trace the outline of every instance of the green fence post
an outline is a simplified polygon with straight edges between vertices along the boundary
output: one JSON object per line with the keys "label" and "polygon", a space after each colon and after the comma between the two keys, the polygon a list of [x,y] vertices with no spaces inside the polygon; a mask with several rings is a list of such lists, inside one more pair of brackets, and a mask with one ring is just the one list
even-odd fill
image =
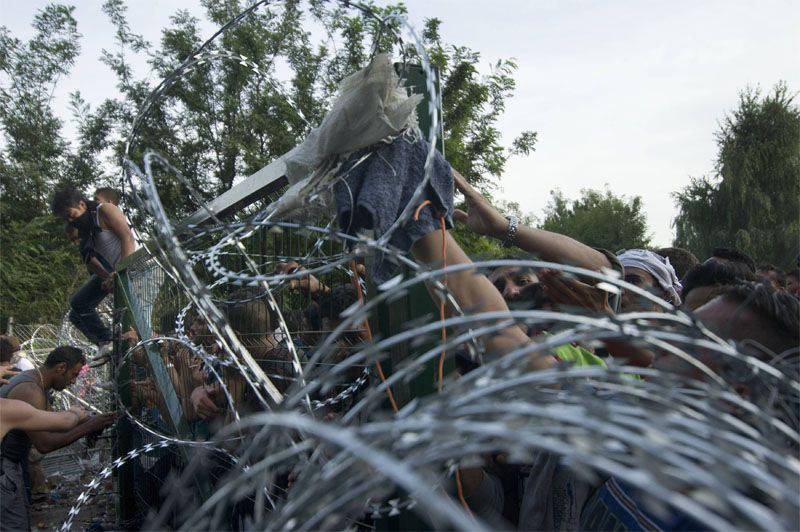
{"label": "green fence post", "polygon": [[[439,311],[424,285],[416,285],[409,290],[407,296],[392,303],[379,305],[375,313],[373,330],[378,330],[384,339],[402,331],[406,323],[429,314],[435,319],[439,319]],[[423,94],[424,98],[417,108],[419,126],[424,138],[428,138],[432,122],[429,112],[429,100],[427,92],[425,73],[420,65],[395,64],[395,68],[407,87],[411,88],[414,93]],[[391,388],[400,407],[412,399],[436,393],[438,374],[438,359],[426,364],[423,371],[407,384],[401,383]],[[379,518],[375,523],[375,530],[431,530],[430,526],[410,511],[403,511],[399,516]],[[391,373],[392,368],[408,357],[409,353],[407,345],[397,345],[391,350],[387,373]],[[443,138],[440,133],[437,142],[437,149],[444,154]],[[449,360],[445,366],[446,373],[453,370],[454,364]],[[432,348],[433,344],[418,347],[422,351]],[[437,77],[436,84],[438,88],[438,71],[433,71]],[[374,294],[375,288],[371,283],[370,289]],[[442,116],[438,116],[441,125]]]}
{"label": "green fence post", "polygon": [[[113,314],[114,324],[114,358],[115,364],[121,364],[118,374],[122,377],[118,383],[118,389],[122,403],[127,406],[131,406],[131,394],[130,379],[123,378],[132,371],[128,359],[122,360],[123,350],[119,332],[128,330],[131,325],[130,313],[126,309],[124,296],[119,282],[115,280],[113,302],[114,310]],[[117,507],[117,519],[119,528],[126,531],[135,525],[136,513],[136,502],[134,486],[134,462],[128,461],[115,470],[116,480],[118,490]],[[117,419],[117,436],[114,452],[114,457],[121,457],[134,449],[134,431],[131,421],[124,415]]]}

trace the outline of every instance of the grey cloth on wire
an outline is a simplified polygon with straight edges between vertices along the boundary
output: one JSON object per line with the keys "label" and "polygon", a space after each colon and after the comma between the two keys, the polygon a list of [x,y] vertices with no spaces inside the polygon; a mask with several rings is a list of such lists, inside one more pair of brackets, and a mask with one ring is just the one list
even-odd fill
{"label": "grey cloth on wire", "polygon": [[4,531],[30,531],[28,499],[26,495],[24,478],[21,463],[12,461],[6,458],[0,458],[0,528]]}
{"label": "grey cloth on wire", "polygon": [[[373,229],[376,241],[388,231],[410,201],[425,175],[425,162],[430,146],[428,142],[405,131],[389,143],[380,143],[353,153],[343,166],[342,177],[334,185],[334,196],[336,203],[340,228],[351,235],[363,229]],[[393,232],[389,241],[390,245],[404,252],[408,251],[414,242],[427,234],[440,229],[439,217],[443,215],[447,228],[452,227],[453,201],[453,180],[450,165],[437,150],[432,161],[431,177],[416,205],[430,199],[432,204],[422,209],[418,220],[407,220]],[[397,265],[386,256],[377,257],[371,275],[378,285],[395,275]]]}

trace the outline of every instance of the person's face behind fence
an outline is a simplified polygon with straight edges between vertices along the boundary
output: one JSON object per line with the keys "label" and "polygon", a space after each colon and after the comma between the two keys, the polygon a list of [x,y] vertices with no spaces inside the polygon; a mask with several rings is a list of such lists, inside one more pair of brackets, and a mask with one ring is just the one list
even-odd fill
{"label": "person's face behind fence", "polygon": [[[777,353],[781,352],[784,347],[792,345],[793,340],[778,332],[773,323],[752,310],[736,302],[727,300],[724,296],[719,296],[700,307],[694,313],[710,331],[729,342],[735,342],[737,351],[742,354],[749,355],[767,362]],[[751,392],[749,384],[754,373],[746,363],[734,357],[701,347],[695,347],[690,351],[694,357],[733,386],[740,395],[749,396]],[[709,379],[700,369],[691,365],[672,354],[664,354],[653,364],[656,368],[698,380]]]}
{"label": "person's face behind fence", "polygon": [[204,319],[200,318],[195,318],[191,323],[187,336],[195,343],[205,347],[209,347],[213,345],[213,337],[208,328]]}
{"label": "person's face behind fence", "polygon": [[518,301],[526,296],[530,296],[530,289],[526,290],[529,285],[538,284],[538,278],[535,273],[531,270],[518,267],[499,267],[490,274],[489,279],[501,294],[504,300],[508,303]]}
{"label": "person's face behind fence", "polygon": [[[624,280],[628,283],[650,292],[659,297],[665,298],[665,294],[651,274],[643,269],[632,267],[626,267]],[[642,311],[660,311],[661,307],[627,290],[623,292],[620,305],[623,312]]]}

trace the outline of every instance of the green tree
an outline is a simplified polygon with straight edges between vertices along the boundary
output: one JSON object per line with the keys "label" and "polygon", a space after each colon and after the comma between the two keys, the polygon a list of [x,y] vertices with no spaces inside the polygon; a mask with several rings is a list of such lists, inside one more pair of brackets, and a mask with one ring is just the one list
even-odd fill
{"label": "green tree", "polygon": [[[119,95],[91,108],[78,92],[71,96],[70,106],[79,134],[71,142],[63,137],[61,121],[50,105],[55,86],[68,75],[81,48],[72,6],[49,5],[34,18],[35,37],[24,43],[4,28],[0,29],[0,67],[4,75],[0,95],[0,116],[6,141],[0,153],[0,220],[4,234],[3,259],[2,314],[19,316],[26,310],[16,306],[31,284],[16,283],[22,262],[4,260],[14,254],[41,261],[35,250],[34,231],[26,232],[18,222],[53,229],[54,239],[47,240],[55,255],[69,249],[60,226],[47,216],[49,195],[58,184],[71,183],[88,192],[98,186],[111,184],[120,174],[120,161],[130,141],[130,158],[139,162],[146,148],[161,153],[183,172],[192,188],[206,201],[229,189],[237,178],[250,175],[299,143],[323,117],[340,80],[369,61],[375,41],[377,50],[404,54],[411,63],[417,59],[372,18],[334,3],[312,0],[307,10],[296,0],[261,7],[205,50],[214,57],[186,74],[154,100],[148,100],[158,82],[186,60],[203,41],[202,18],[217,28],[243,9],[246,3],[234,0],[202,0],[203,13],[175,12],[157,44],[148,43],[127,22],[125,0],[106,0],[102,9],[114,26],[113,43],[100,57],[116,76]],[[496,125],[515,89],[513,60],[498,60],[485,75],[478,70],[479,52],[441,42],[439,20],[428,20],[422,35],[435,67],[439,68],[444,110],[444,142],[447,158],[472,182],[488,193],[512,154],[527,155],[534,150],[536,134],[527,130],[505,148]],[[197,207],[186,186],[173,175],[156,175],[158,190],[172,219],[180,219]],[[49,290],[36,289],[35,293],[59,296],[66,308],[67,273],[79,278],[81,269],[72,265],[65,271],[52,271]],[[145,56],[155,73],[140,78],[130,63],[134,53]],[[392,12],[406,12],[402,4],[373,8],[380,18]],[[133,126],[142,107],[150,106],[145,120]],[[322,39],[303,28],[324,27]],[[58,319],[60,313],[39,314],[41,320]],[[61,260],[52,262],[52,268],[67,267]]]}
{"label": "green tree", "polygon": [[83,142],[75,149],[62,137],[62,123],[51,106],[52,95],[59,80],[68,75],[80,50],[77,26],[71,6],[49,5],[38,13],[33,20],[34,35],[26,43],[12,36],[6,27],[0,27],[0,70],[3,74],[0,86],[0,118],[4,141],[0,150],[0,286],[0,314],[14,317],[21,322],[40,322],[60,319],[66,307],[67,294],[81,279],[80,259],[67,241],[61,224],[49,216],[48,197],[54,186],[68,181],[82,187],[98,179],[98,170],[91,162],[91,153],[81,153]]}
{"label": "green tree", "polygon": [[18,323],[58,323],[66,313],[68,296],[79,286],[86,274],[79,255],[73,247],[65,243],[64,224],[52,217],[40,216],[28,221],[12,221],[4,225],[0,233],[0,247],[3,251],[0,272],[0,299],[2,306],[0,312],[4,317],[13,316]]}
{"label": "green tree", "polygon": [[[132,139],[128,138],[134,118],[154,87],[150,80],[134,80],[129,61],[131,54],[148,53],[151,65],[161,77],[170,74],[202,43],[199,19],[185,11],[178,11],[163,31],[157,50],[129,28],[124,0],[107,0],[103,8],[116,28],[114,52],[104,51],[103,60],[116,75],[122,98],[108,100],[91,115],[96,130],[115,141],[109,144],[93,144],[101,150],[112,147],[115,161],[122,157],[127,140],[131,140],[131,156],[138,161],[146,147],[161,153],[185,173],[188,181],[207,200],[229,189],[235,178],[252,174],[299,143],[323,117],[341,79],[369,62],[374,41],[378,51],[400,52],[397,41],[372,18],[327,2],[312,2],[309,10],[303,11],[299,2],[289,0],[280,6],[259,8],[205,50],[211,54],[232,54],[237,60],[214,59],[193,70],[155,101]],[[515,89],[513,60],[500,60],[483,76],[476,67],[481,54],[465,47],[443,44],[439,35],[440,20],[427,20],[422,34],[433,64],[439,69],[443,99],[445,153],[452,164],[474,184],[488,191],[500,176],[510,155],[532,153],[536,140],[535,132],[525,131],[505,149],[496,125]],[[166,175],[157,183],[165,205],[175,218],[196,209],[183,185]],[[236,1],[204,0],[204,18],[219,27],[241,8]],[[328,39],[317,43],[303,25],[310,20],[326,28]],[[406,11],[402,3],[382,8],[371,6],[379,16]],[[274,64],[283,62],[282,80]],[[409,61],[415,61],[414,54],[405,49]]]}
{"label": "green tree", "polygon": [[551,191],[551,198],[545,211],[545,217],[540,228],[569,236],[590,246],[602,248],[615,252],[622,249],[645,248],[650,244],[646,216],[642,209],[642,202],[639,196],[629,198],[612,194],[608,189],[604,191],[589,189],[583,189],[578,199],[570,201],[558,190]]}
{"label": "green tree", "polygon": [[738,108],[724,118],[716,135],[718,151],[714,176],[693,179],[689,185],[674,195],[679,211],[675,220],[676,234],[675,245],[689,249],[699,257],[707,257],[714,247],[735,247],[761,261],[784,265],[793,264],[800,241],[800,110],[785,83],[780,82],[764,97],[758,89],[747,89],[740,94]]}

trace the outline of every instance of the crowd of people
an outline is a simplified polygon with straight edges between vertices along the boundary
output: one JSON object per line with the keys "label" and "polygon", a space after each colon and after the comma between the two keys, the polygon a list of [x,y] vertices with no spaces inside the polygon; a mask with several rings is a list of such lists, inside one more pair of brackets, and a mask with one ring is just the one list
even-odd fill
{"label": "crowd of people", "polygon": [[[662,312],[665,303],[692,313],[708,330],[767,363],[798,347],[800,332],[800,283],[797,269],[785,272],[770,264],[757,266],[752,258],[734,249],[720,248],[701,261],[690,252],[679,248],[612,250],[594,248],[564,235],[522,225],[515,216],[505,216],[457,172],[452,170],[453,187],[465,197],[465,209],[447,212],[447,205],[440,205],[443,226],[451,217],[474,232],[522,252],[509,259],[532,258],[617,277],[636,289],[610,290],[600,277],[567,274],[559,269],[501,265],[484,275],[467,268],[447,274],[447,290],[464,312],[474,314],[524,309],[543,309],[608,316],[631,312]],[[526,464],[507,464],[503,456],[495,456],[482,466],[461,469],[461,496],[474,514],[488,521],[526,529],[692,529],[699,525],[677,512],[655,515],[640,503],[637,492],[612,476],[594,484],[573,477],[550,453],[540,453]],[[19,357],[19,342],[7,336],[1,339],[2,465],[0,521],[6,529],[29,529],[23,466],[33,446],[40,453],[49,453],[114,423],[114,414],[89,416],[78,406],[64,412],[48,412],[49,391],[70,387],[88,360],[80,349],[64,345],[53,350],[40,366]],[[164,341],[157,349],[140,347],[131,351],[131,411],[139,415],[162,411],[166,405],[152,371],[153,356],[165,366],[186,420],[202,427],[207,436],[233,421],[234,410],[240,417],[263,408],[240,371],[229,364],[202,316],[190,314],[185,320],[188,339],[221,362],[212,364],[180,341]],[[134,236],[119,206],[119,196],[113,189],[99,189],[91,201],[74,188],[57,190],[52,203],[53,213],[66,221],[65,236],[77,246],[90,277],[70,299],[69,319],[98,349],[94,365],[106,363],[111,359],[112,331],[103,321],[96,308],[112,289],[116,265],[135,250]],[[256,288],[229,293],[221,307],[234,333],[280,392],[286,391],[296,377],[295,356],[277,325],[279,319]],[[359,280],[367,274],[364,264],[354,264],[354,282],[335,287],[312,275],[298,276],[303,265],[289,261],[277,265],[276,274],[295,274],[285,288],[303,295],[302,333],[292,340],[301,364],[341,321],[343,312],[361,300]],[[606,340],[602,348],[569,343],[528,357],[527,370],[540,372],[562,364],[603,366],[610,364],[686,371],[666,354],[625,339]],[[430,217],[408,222],[414,228],[408,250],[420,264],[436,269],[446,255],[448,266],[473,263],[455,239]],[[485,350],[479,359],[462,349],[454,355],[461,374],[520,347],[543,341],[554,332],[543,324],[534,327],[512,325],[479,339]],[[370,340],[369,323],[357,324],[337,338],[337,350],[326,362],[336,364]],[[326,419],[333,419],[348,406],[348,401],[325,402],[342,390],[334,387],[317,397]],[[176,314],[165,316],[155,337],[174,338]],[[349,368],[341,386],[357,381],[367,367]],[[120,338],[133,348],[140,340],[133,328]],[[709,354],[703,362],[714,369],[724,363]],[[439,302],[437,291],[430,291],[435,302]],[[456,312],[446,304],[445,313]]]}

